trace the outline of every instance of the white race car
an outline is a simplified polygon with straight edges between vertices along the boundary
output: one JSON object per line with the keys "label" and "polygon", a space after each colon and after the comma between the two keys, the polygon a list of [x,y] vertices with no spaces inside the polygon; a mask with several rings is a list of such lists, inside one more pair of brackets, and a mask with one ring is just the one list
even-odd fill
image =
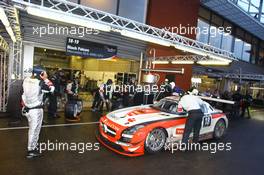
{"label": "white race car", "polygon": [[[151,153],[155,153],[162,150],[168,140],[180,141],[182,138],[186,120],[188,113],[179,108],[178,105],[179,97],[173,96],[171,97],[167,97],[153,105],[148,105],[125,108],[111,112],[105,116],[101,117],[99,127],[99,132],[97,135],[97,139],[106,147],[120,154],[130,156],[138,156],[142,155],[146,152]],[[203,108],[204,116],[202,122],[202,127],[200,133],[200,140],[214,138],[220,139],[219,138],[223,137],[228,126],[228,120],[226,116],[222,111],[215,109],[206,102],[204,102]]]}

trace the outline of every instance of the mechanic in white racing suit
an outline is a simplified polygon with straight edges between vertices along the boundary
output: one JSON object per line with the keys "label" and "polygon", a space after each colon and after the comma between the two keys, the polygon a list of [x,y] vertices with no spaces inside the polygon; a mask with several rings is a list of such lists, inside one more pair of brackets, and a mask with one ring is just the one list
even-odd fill
{"label": "mechanic in white racing suit", "polygon": [[32,76],[30,77],[25,78],[23,82],[23,93],[22,97],[23,111],[28,120],[29,127],[28,136],[28,151],[27,158],[31,158],[39,156],[40,154],[37,149],[37,146],[43,118],[43,97],[44,93],[48,93],[50,92],[52,93],[55,89],[55,88],[52,83],[48,78],[46,71],[43,68],[39,67],[34,67],[33,70]]}

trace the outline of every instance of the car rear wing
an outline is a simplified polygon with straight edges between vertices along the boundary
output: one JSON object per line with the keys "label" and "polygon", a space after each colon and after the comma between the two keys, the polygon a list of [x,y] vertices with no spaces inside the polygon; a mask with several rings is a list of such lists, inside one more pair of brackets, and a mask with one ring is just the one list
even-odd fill
{"label": "car rear wing", "polygon": [[216,98],[209,97],[203,96],[197,96],[204,100],[213,101],[221,103],[231,104],[235,104],[235,101],[227,100]]}

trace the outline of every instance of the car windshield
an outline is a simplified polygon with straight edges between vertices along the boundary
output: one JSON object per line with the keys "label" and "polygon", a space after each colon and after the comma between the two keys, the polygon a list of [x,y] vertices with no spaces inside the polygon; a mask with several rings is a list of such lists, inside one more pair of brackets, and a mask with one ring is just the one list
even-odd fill
{"label": "car windshield", "polygon": [[168,100],[162,100],[157,103],[150,106],[163,112],[171,113],[175,114],[176,113],[180,113],[177,111],[178,105],[178,103],[174,101]]}

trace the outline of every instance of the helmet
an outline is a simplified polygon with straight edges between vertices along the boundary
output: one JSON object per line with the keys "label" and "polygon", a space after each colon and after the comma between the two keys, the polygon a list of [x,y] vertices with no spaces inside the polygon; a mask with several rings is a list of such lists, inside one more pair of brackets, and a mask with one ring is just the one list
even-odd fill
{"label": "helmet", "polygon": [[40,79],[40,75],[44,72],[46,71],[43,67],[39,66],[34,66],[33,68],[33,72],[32,72],[34,76],[38,78],[39,79]]}

